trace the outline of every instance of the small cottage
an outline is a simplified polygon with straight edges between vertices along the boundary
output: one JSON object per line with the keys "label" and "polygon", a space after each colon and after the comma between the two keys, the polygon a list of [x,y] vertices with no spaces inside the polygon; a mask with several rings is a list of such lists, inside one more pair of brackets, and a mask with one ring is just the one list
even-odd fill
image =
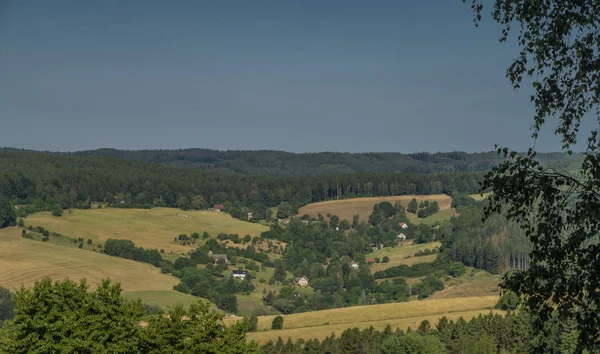
{"label": "small cottage", "polygon": [[399,241],[403,241],[406,240],[406,235],[405,235],[402,233],[401,233],[397,236],[397,240]]}
{"label": "small cottage", "polygon": [[350,264],[350,265],[353,269],[357,269],[359,268],[359,264],[357,262],[353,261]]}
{"label": "small cottage", "polygon": [[248,272],[247,270],[233,270],[231,274],[232,277],[241,279],[245,279]]}
{"label": "small cottage", "polygon": [[226,263],[228,262],[228,259],[226,254],[214,254],[212,255],[215,264],[222,260]]}
{"label": "small cottage", "polygon": [[404,222],[400,222],[399,225],[402,229],[404,229],[408,228],[408,225],[405,223]]}
{"label": "small cottage", "polygon": [[298,285],[303,287],[308,285],[309,281],[309,279],[305,276],[300,277],[296,278],[296,282]]}

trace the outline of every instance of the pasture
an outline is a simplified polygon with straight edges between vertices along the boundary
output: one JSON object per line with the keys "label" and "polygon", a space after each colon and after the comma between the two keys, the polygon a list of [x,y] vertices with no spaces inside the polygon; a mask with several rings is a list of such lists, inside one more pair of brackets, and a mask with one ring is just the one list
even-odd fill
{"label": "pasture", "polygon": [[[451,208],[451,197],[441,194],[439,195],[410,195],[383,197],[371,197],[355,198],[339,200],[333,200],[309,204],[300,208],[298,214],[301,216],[307,214],[316,218],[319,213],[325,217],[328,214],[336,215],[343,219],[352,220],[353,215],[359,214],[361,220],[367,220],[373,209],[374,205],[384,201],[388,201],[392,204],[399,202],[406,207],[413,198],[416,198],[419,203],[422,201],[437,201],[440,208],[440,213]],[[448,217],[452,215],[450,212]],[[431,216],[434,217],[438,214]],[[418,219],[415,215],[414,218]]]}
{"label": "pasture", "polygon": [[[179,283],[179,279],[169,275],[161,274],[160,270],[152,265],[105,255],[97,252],[27,239],[21,237],[21,228],[8,228],[0,230],[0,286],[12,289],[18,288],[22,285],[31,287],[35,281],[47,276],[56,280],[63,280],[67,278],[77,282],[84,277],[92,288],[108,277],[114,281],[120,282],[126,297],[136,298],[139,294],[143,301],[151,299],[152,303],[163,306],[182,301],[182,294],[172,290],[173,286]],[[153,298],[148,296],[154,293]]]}
{"label": "pasture", "polygon": [[284,320],[283,330],[271,330],[270,326],[274,316],[260,316],[258,325],[259,331],[254,333],[249,333],[248,338],[262,343],[282,337],[284,341],[291,337],[293,341],[299,338],[307,340],[313,338],[321,339],[333,333],[340,335],[343,330],[354,327],[365,328],[372,326],[376,329],[382,330],[389,324],[393,329],[410,327],[414,330],[425,318],[434,324],[443,316],[455,320],[462,316],[467,320],[478,315],[492,312],[503,313],[492,309],[498,300],[498,296],[485,296],[442,299],[434,299],[377,305],[361,306],[295,314],[283,316]]}
{"label": "pasture", "polygon": [[410,241],[402,243],[403,244],[392,248],[383,248],[366,255],[366,258],[373,258],[377,257],[381,259],[385,256],[388,256],[390,260],[388,263],[376,263],[371,265],[370,268],[372,273],[395,266],[405,264],[410,266],[414,264],[421,263],[431,262],[435,260],[437,254],[415,257],[414,254],[422,250],[432,249],[441,245],[441,242],[435,242],[420,244],[414,244]]}
{"label": "pasture", "polygon": [[41,226],[51,231],[76,238],[92,239],[93,243],[103,243],[110,238],[131,240],[138,246],[151,249],[164,249],[166,254],[170,252],[186,254],[196,246],[184,246],[173,240],[180,234],[189,234],[196,232],[201,234],[205,231],[214,236],[220,233],[237,234],[242,237],[248,234],[252,236],[258,236],[264,231],[268,230],[267,226],[241,221],[226,214],[209,211],[185,211],[169,208],[137,209],[103,208],[83,210],[75,209],[70,213],[65,212],[62,217],[53,217],[50,212],[35,213],[24,219],[26,225]]}

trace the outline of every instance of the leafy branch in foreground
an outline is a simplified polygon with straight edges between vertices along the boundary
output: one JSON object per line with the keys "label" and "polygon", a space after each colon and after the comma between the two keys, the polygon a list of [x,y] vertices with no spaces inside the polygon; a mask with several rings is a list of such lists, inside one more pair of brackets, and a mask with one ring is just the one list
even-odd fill
{"label": "leafy branch in foreground", "polygon": [[[529,269],[511,273],[505,277],[503,287],[525,296],[527,305],[540,315],[540,325],[556,309],[559,316],[574,319],[579,330],[578,351],[600,345],[600,278],[598,274],[600,267],[600,235],[600,164],[598,128],[590,130],[578,173],[574,176],[543,168],[537,161],[533,148],[521,157],[505,148],[497,150],[506,160],[486,175],[482,187],[491,189],[493,193],[485,215],[502,212],[520,224],[533,244]],[[549,118],[559,118],[554,133],[561,138],[562,150],[570,154],[579,140],[582,120],[591,114],[600,119],[600,5],[596,0],[534,1],[494,0],[492,18],[503,27],[500,42],[508,40],[513,28],[518,28],[517,43],[521,49],[507,71],[507,76],[516,90],[526,80],[531,80],[534,91],[530,98],[535,108],[531,136],[537,140],[541,128]],[[474,11],[476,25],[482,19],[483,0],[473,0],[471,6]]]}

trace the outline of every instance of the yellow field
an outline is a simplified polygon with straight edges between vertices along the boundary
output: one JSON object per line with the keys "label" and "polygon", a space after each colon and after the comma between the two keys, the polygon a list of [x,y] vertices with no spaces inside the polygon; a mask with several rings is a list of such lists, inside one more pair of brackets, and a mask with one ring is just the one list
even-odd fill
{"label": "yellow field", "polygon": [[[377,250],[367,255],[366,258],[371,258],[378,257],[382,260],[384,256],[388,256],[391,260],[387,263],[380,263],[372,264],[370,269],[373,273],[380,270],[403,264],[409,265],[420,263],[433,262],[438,254],[434,254],[425,256],[414,257],[414,254],[421,250],[432,249],[441,245],[441,242],[435,242],[420,244],[411,244],[410,242],[406,242],[401,245],[403,246],[398,246],[391,248],[385,248]],[[410,256],[410,259],[405,257]]]}
{"label": "yellow field", "polygon": [[[21,228],[7,228],[0,230],[0,286],[12,289],[18,288],[22,285],[29,286],[33,285],[35,281],[47,276],[57,280],[68,278],[77,282],[82,278],[86,279],[91,286],[95,286],[103,279],[108,278],[121,283],[124,292],[164,291],[161,298],[166,299],[171,295],[180,298],[179,294],[171,288],[179,282],[178,278],[160,273],[159,269],[151,265],[120,258],[112,257],[95,252],[26,239],[21,237]],[[163,306],[166,300],[155,302]]]}
{"label": "yellow field", "polygon": [[488,197],[491,193],[492,192],[486,192],[488,193],[483,193],[483,195],[482,195],[478,193],[469,195],[472,198],[478,201],[482,200]]}
{"label": "yellow field", "polygon": [[500,276],[491,274],[482,270],[479,270],[468,267],[467,266],[465,274],[457,278],[453,278],[449,281],[445,283],[446,288],[443,290],[435,293],[429,298],[434,299],[444,299],[479,296],[483,297],[490,296],[498,296],[500,292],[500,289],[498,285],[500,281]]}
{"label": "yellow field", "polygon": [[417,225],[422,223],[429,225],[433,224],[438,221],[440,222],[444,220],[449,220],[453,216],[455,212],[455,208],[449,208],[445,209],[442,209],[438,212],[432,215],[425,218],[419,218],[416,214],[407,213],[409,219],[411,223],[417,224]]}
{"label": "yellow field", "polygon": [[371,197],[336,200],[314,203],[304,206],[299,209],[298,215],[303,215],[307,214],[316,217],[319,212],[324,216],[328,214],[336,215],[343,219],[352,220],[353,215],[359,214],[361,220],[367,220],[372,211],[375,204],[385,201],[387,201],[393,204],[399,201],[406,207],[413,198],[416,198],[418,202],[425,201],[437,201],[440,208],[440,212],[450,208],[451,204],[451,197],[441,194],[439,195],[409,195],[385,197]]}
{"label": "yellow field", "polygon": [[[41,226],[51,231],[77,238],[92,239],[94,243],[104,243],[108,238],[127,239],[133,241],[136,245],[147,248],[163,249],[167,252],[186,253],[196,246],[183,246],[172,240],[182,233],[189,235],[194,232],[202,233],[206,231],[213,236],[222,233],[238,234],[242,237],[247,234],[258,236],[264,231],[268,230],[267,226],[241,221],[226,214],[206,211],[185,211],[169,208],[137,209],[103,208],[104,209],[73,210],[71,214],[65,212],[62,217],[54,217],[48,212],[32,214],[24,220],[26,225]],[[189,217],[174,216],[178,214]]]}
{"label": "yellow field", "polygon": [[[288,337],[294,340],[300,338],[306,339],[315,338],[322,339],[334,332],[338,335],[345,329],[354,327],[363,328],[371,326],[380,330],[389,324],[394,328],[398,327],[404,329],[408,327],[415,329],[423,320],[427,319],[433,324],[437,323],[439,318],[445,316],[454,320],[461,316],[468,320],[482,313],[489,313],[498,300],[498,296],[489,296],[485,297],[470,297],[446,299],[435,299],[378,305],[362,306],[288,315],[284,316],[284,330],[270,330],[270,326],[274,316],[259,316],[259,332],[249,333],[247,338],[263,342],[270,340],[276,340],[280,335],[285,341]],[[493,312],[501,313],[503,312],[494,310]]]}

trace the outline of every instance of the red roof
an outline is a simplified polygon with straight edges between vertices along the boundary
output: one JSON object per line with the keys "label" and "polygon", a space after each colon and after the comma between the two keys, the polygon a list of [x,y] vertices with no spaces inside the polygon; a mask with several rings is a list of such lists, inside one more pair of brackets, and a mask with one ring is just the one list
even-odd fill
{"label": "red roof", "polygon": [[225,208],[226,207],[222,204],[214,204],[213,206],[213,210],[214,209],[224,210]]}
{"label": "red roof", "polygon": [[459,217],[460,215],[460,213],[455,212],[454,215],[454,217]]}
{"label": "red roof", "polygon": [[369,263],[376,263],[375,259],[373,258],[368,258],[365,260]]}

